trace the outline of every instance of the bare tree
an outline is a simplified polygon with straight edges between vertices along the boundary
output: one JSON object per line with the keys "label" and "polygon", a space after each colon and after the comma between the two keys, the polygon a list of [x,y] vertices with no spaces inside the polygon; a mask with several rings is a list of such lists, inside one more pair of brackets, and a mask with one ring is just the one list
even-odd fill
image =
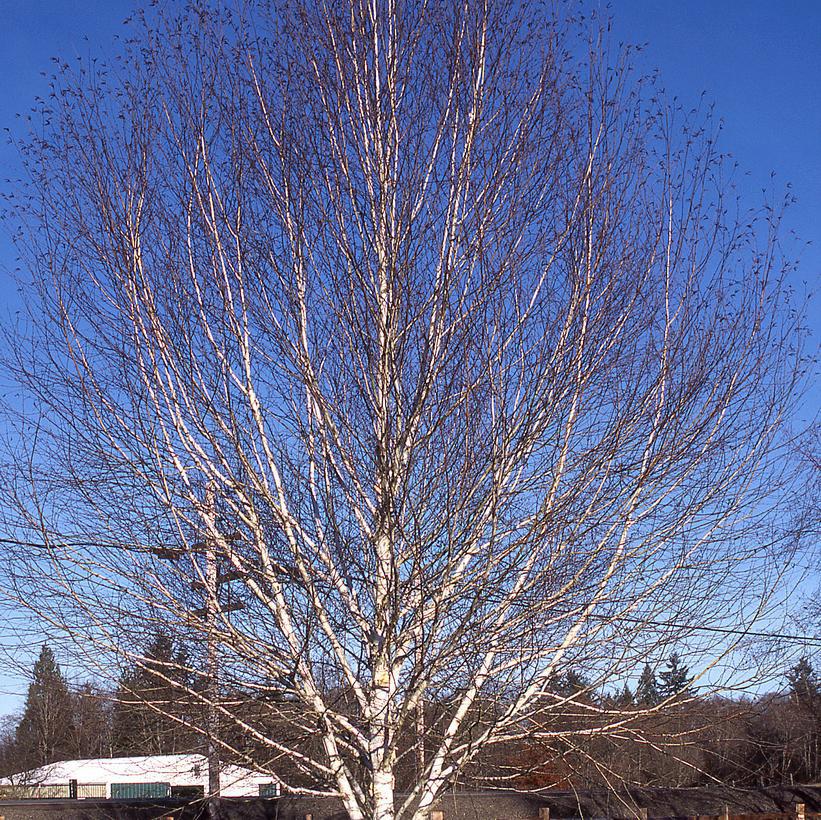
{"label": "bare tree", "polygon": [[[733,636],[700,628],[747,625],[761,612],[791,547],[783,504],[792,478],[780,457],[781,431],[800,382],[800,321],[782,298],[777,209],[737,220],[709,116],[673,110],[651,85],[633,80],[626,54],[612,48],[601,26],[513,0],[428,3],[350,0],[338,3],[242,4],[241,11],[195,4],[177,17],[140,18],[124,57],[110,67],[63,68],[26,152],[31,181],[17,216],[31,300],[27,327],[12,341],[14,370],[27,397],[11,477],[18,536],[36,544],[13,556],[17,594],[103,667],[110,650],[139,657],[145,634],[169,629],[187,646],[188,695],[218,712],[220,752],[270,772],[299,792],[340,796],[351,818],[425,818],[440,794],[494,747],[522,739],[553,749],[576,748],[589,737],[641,737],[640,714],[665,708],[608,705],[594,694],[635,674],[650,654],[679,646],[698,686],[715,685]],[[554,682],[574,668],[583,671],[582,686],[557,691]],[[219,685],[201,683],[217,659]],[[219,560],[206,568],[204,542]]]}

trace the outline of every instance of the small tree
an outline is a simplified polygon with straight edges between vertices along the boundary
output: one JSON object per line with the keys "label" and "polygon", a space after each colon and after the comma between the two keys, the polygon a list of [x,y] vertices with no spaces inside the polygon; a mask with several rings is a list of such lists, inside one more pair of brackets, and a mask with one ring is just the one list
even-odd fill
{"label": "small tree", "polygon": [[5,715],[0,720],[0,777],[6,777],[20,772],[25,769],[25,762],[19,761],[18,748],[16,742],[16,727],[19,722],[19,716],[11,715]]}
{"label": "small tree", "polygon": [[614,698],[620,706],[630,706],[636,703],[636,694],[631,689],[627,683],[625,683],[621,690],[617,690],[614,696]]}
{"label": "small tree", "polygon": [[821,776],[821,682],[808,658],[803,656],[796,665],[786,673],[790,693],[791,707],[795,711],[792,729],[791,748],[793,763],[798,775],[806,782],[817,782]]}
{"label": "small tree", "polygon": [[636,687],[635,699],[638,704],[646,706],[655,706],[660,702],[661,698],[657,679],[654,671],[649,663],[645,663]]}
{"label": "small tree", "polygon": [[797,664],[786,673],[786,677],[789,687],[789,691],[797,703],[806,707],[813,711],[818,706],[821,695],[821,685],[818,677],[808,658],[804,655]]}
{"label": "small tree", "polygon": [[681,659],[678,653],[674,651],[670,654],[666,664],[666,668],[659,673],[658,694],[661,699],[666,699],[686,695],[690,693],[689,687],[692,680],[689,674],[689,669],[681,663]]}

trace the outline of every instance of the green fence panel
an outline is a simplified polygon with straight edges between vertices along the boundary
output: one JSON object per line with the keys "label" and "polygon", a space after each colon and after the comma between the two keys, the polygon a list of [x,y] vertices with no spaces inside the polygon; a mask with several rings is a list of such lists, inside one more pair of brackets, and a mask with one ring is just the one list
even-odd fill
{"label": "green fence panel", "polygon": [[159,798],[168,797],[170,794],[170,784],[166,782],[139,782],[135,783],[111,783],[111,797],[114,799],[128,799]]}

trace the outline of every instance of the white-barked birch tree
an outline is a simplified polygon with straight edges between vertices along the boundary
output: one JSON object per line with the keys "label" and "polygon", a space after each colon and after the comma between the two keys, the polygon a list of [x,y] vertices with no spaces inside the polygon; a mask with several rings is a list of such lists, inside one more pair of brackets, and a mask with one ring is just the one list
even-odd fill
{"label": "white-barked birch tree", "polygon": [[[11,340],[12,366],[25,397],[14,407],[21,432],[8,472],[14,530],[30,546],[8,553],[17,596],[103,667],[113,652],[139,656],[139,640],[159,626],[187,642],[194,680],[219,657],[219,684],[186,686],[182,695],[218,714],[194,727],[217,738],[223,756],[270,772],[299,793],[339,795],[352,819],[425,818],[439,795],[498,746],[526,737],[567,750],[594,736],[640,737],[638,710],[607,707],[590,693],[625,682],[658,648],[689,645],[707,684],[716,681],[731,637],[697,630],[705,625],[745,628],[763,607],[789,545],[782,435],[800,373],[799,320],[782,298],[777,209],[739,219],[709,116],[672,109],[652,83],[638,81],[600,24],[512,0],[345,0],[333,2],[202,4],[137,19],[120,60],[58,71],[53,94],[23,149],[31,179],[17,211],[30,315]],[[582,670],[590,686],[576,694],[557,694],[556,679],[570,668]]]}

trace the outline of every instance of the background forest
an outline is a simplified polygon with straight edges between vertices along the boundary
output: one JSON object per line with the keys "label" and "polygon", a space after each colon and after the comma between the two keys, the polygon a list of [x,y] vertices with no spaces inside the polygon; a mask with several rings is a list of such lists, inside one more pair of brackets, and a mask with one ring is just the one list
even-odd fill
{"label": "background forest", "polygon": [[[634,691],[626,684],[620,692],[592,692],[582,671],[570,670],[554,677],[555,694],[574,699],[565,721],[583,721],[586,707],[649,709],[670,697],[677,696],[678,705],[656,715],[649,713],[640,727],[646,742],[630,735],[594,738],[573,748],[524,739],[493,750],[454,780],[456,786],[468,787],[494,779],[502,786],[524,789],[565,788],[594,788],[620,782],[644,786],[692,786],[721,782],[744,787],[817,782],[821,776],[821,680],[811,661],[805,657],[784,672],[782,690],[755,697],[702,696],[689,685],[689,671],[675,651],[655,667],[645,663]],[[185,650],[161,632],[145,646],[146,664],[123,669],[116,691],[102,689],[89,682],[69,684],[50,648],[44,645],[32,671],[32,680],[22,714],[5,717],[0,736],[0,776],[6,776],[56,761],[111,756],[170,754],[205,751],[201,707],[187,693],[198,688],[196,677],[169,681],[169,670],[187,669]],[[279,712],[250,692],[236,693],[250,716],[258,720],[269,710],[272,723]],[[248,746],[240,737],[225,738],[235,750]],[[399,782],[414,775],[408,762]],[[317,740],[307,735],[302,739],[307,748]],[[337,697],[343,702],[347,694],[340,691]],[[435,714],[437,704],[427,706]]]}

